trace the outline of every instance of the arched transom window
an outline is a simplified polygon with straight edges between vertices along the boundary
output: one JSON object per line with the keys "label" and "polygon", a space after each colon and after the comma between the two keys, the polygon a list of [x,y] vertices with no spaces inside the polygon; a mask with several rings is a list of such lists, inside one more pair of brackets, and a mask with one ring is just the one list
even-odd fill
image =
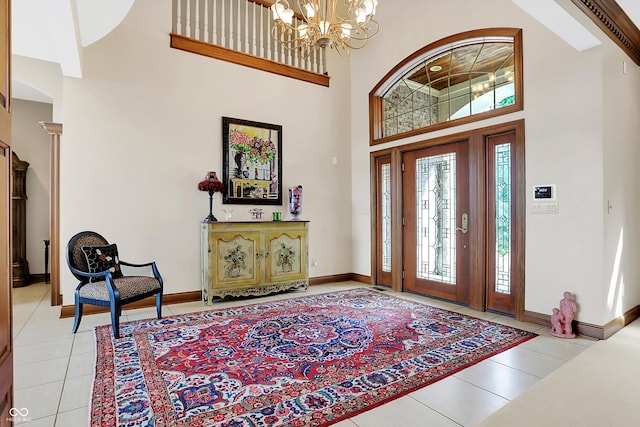
{"label": "arched transom window", "polygon": [[509,28],[493,28],[471,31],[448,37],[427,46],[409,56],[386,75],[370,94],[371,145],[376,144],[507,113],[522,109],[522,53],[521,30]]}

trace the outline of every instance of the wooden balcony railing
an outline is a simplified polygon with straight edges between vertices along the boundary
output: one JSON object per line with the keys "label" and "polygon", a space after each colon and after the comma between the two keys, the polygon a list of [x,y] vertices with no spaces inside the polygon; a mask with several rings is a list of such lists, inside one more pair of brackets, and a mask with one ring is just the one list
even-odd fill
{"label": "wooden balcony railing", "polygon": [[329,76],[320,72],[325,69],[325,57],[320,48],[316,48],[307,57],[299,51],[287,49],[273,38],[272,28],[274,24],[269,7],[273,3],[265,0],[172,0],[172,29],[170,46],[179,49],[301,80],[329,87]]}

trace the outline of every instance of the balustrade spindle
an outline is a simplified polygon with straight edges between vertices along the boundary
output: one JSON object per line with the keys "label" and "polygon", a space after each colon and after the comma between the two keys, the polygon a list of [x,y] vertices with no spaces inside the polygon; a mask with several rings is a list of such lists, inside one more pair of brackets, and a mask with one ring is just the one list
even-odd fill
{"label": "balustrade spindle", "polygon": [[240,37],[242,36],[241,32],[242,30],[239,24],[240,23],[239,18],[240,13],[239,12],[239,4],[243,2],[232,2],[233,16],[233,20],[232,27],[230,31],[234,40],[233,46],[233,50],[240,51],[242,52],[242,45],[240,42]]}
{"label": "balustrade spindle", "polygon": [[214,0],[207,0],[207,10],[206,27],[207,31],[206,32],[206,41],[209,43],[214,44],[214,28],[215,24],[214,15]]}
{"label": "balustrade spindle", "polygon": [[187,36],[188,32],[187,27],[188,17],[187,13],[188,9],[188,1],[186,0],[182,0],[180,6],[180,26],[181,30],[180,34]]}
{"label": "balustrade spindle", "polygon": [[273,56],[274,46],[274,41],[271,36],[272,32],[271,33],[271,28],[272,22],[269,16],[263,10],[262,17],[263,21],[264,41],[266,45],[267,51],[265,57],[268,59],[274,60]]}
{"label": "balustrade spindle", "polygon": [[216,39],[214,43],[219,46],[224,46],[223,34],[223,30],[222,21],[223,23],[222,14],[222,2],[218,0],[215,0],[215,4],[216,26],[215,34]]}
{"label": "balustrade spindle", "polygon": [[181,34],[179,31],[178,27],[179,23],[178,16],[179,16],[178,7],[179,4],[178,1],[173,1],[172,4],[172,18],[173,16],[172,23],[172,33],[177,34]]}
{"label": "balustrade spindle", "polygon": [[221,36],[222,34],[221,46],[228,48],[228,29],[229,13],[226,6],[228,2],[225,0],[220,0],[221,7],[220,11],[221,15]]}
{"label": "balustrade spindle", "polygon": [[196,13],[197,19],[195,22],[197,23],[197,32],[199,40],[205,40],[204,34],[206,13],[205,15],[205,0],[198,0]]}
{"label": "balustrade spindle", "polygon": [[196,33],[196,24],[195,26],[196,20],[196,13],[195,0],[191,0],[189,3],[189,18],[188,22],[189,32],[189,37],[193,38],[197,38]]}
{"label": "balustrade spindle", "polygon": [[250,26],[249,43],[250,49],[248,53],[255,56],[259,56],[258,51],[256,44],[256,10],[257,6],[255,3],[251,3],[250,10],[251,8],[250,19]]}
{"label": "balustrade spindle", "polygon": [[[198,40],[283,64],[316,73],[325,73],[325,58],[318,48],[303,53],[300,49],[290,49],[277,41],[273,35],[272,29],[275,25],[269,7],[270,3],[259,0],[172,0],[172,33]],[[289,33],[284,36],[287,41],[291,41],[295,34]],[[304,23],[299,18],[294,17],[294,26]]]}

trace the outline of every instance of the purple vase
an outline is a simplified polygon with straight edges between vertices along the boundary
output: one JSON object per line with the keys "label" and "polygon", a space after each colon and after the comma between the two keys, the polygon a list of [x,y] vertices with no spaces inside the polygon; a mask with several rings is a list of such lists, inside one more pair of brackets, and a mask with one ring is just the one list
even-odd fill
{"label": "purple vase", "polygon": [[302,210],[302,186],[301,185],[289,188],[289,211],[295,220],[301,214]]}

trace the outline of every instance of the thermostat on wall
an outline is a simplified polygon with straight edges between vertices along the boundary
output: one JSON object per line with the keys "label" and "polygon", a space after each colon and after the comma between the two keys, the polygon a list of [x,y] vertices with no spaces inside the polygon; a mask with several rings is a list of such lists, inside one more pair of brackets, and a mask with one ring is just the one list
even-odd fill
{"label": "thermostat on wall", "polygon": [[541,186],[534,186],[534,191],[533,198],[537,200],[555,200],[556,195],[555,194],[555,185],[543,185]]}

